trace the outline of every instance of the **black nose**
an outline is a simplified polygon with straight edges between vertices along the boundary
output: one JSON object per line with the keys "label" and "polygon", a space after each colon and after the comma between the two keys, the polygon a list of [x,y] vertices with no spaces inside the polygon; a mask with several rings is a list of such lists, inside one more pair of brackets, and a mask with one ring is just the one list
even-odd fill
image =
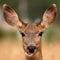
{"label": "black nose", "polygon": [[34,46],[28,46],[27,49],[28,49],[30,53],[34,53],[34,50],[37,48]]}

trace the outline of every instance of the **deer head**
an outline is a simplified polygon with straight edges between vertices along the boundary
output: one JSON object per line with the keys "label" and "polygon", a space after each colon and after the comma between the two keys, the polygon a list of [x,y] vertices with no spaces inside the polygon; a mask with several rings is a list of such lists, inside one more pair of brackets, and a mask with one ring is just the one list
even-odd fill
{"label": "deer head", "polygon": [[56,8],[56,4],[52,4],[48,9],[46,9],[45,13],[44,13],[42,18],[40,22],[36,24],[31,24],[25,23],[20,19],[15,11],[11,8],[5,4],[3,6],[3,11],[5,19],[6,22],[12,26],[14,26],[19,29],[17,30],[21,33],[23,42],[23,47],[26,55],[28,56],[32,56],[36,54],[40,48],[41,46],[41,39],[44,31],[55,21],[57,9]]}

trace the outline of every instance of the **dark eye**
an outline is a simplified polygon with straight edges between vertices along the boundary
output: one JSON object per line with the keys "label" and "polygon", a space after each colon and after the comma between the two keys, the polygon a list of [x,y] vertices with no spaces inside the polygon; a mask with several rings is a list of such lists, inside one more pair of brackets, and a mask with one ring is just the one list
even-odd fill
{"label": "dark eye", "polygon": [[21,34],[24,38],[25,34],[22,32],[21,33]]}
{"label": "dark eye", "polygon": [[41,32],[40,31],[39,36],[42,36],[43,32]]}

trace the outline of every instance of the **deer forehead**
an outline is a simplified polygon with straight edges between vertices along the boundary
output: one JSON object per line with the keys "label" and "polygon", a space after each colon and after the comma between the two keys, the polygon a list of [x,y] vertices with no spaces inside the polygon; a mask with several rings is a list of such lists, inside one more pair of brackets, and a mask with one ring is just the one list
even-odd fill
{"label": "deer forehead", "polygon": [[30,34],[32,33],[33,34],[37,33],[39,30],[39,28],[35,25],[27,25],[24,32]]}

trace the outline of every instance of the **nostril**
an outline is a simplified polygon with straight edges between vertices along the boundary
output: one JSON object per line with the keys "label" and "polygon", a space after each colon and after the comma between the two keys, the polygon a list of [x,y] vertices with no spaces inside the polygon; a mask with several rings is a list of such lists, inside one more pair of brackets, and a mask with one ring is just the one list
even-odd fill
{"label": "nostril", "polygon": [[34,50],[37,48],[34,46],[28,46],[27,49],[28,49],[30,53],[34,53]]}
{"label": "nostril", "polygon": [[36,47],[33,48],[36,49]]}
{"label": "nostril", "polygon": [[37,48],[34,46],[28,46],[27,48],[28,50],[35,49]]}

